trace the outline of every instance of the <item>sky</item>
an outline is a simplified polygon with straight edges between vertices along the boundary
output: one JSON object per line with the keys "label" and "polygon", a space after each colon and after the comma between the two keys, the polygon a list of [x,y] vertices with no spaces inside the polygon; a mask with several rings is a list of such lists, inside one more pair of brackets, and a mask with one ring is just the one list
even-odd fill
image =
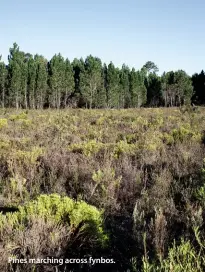
{"label": "sky", "polygon": [[90,54],[98,57],[107,64],[111,61],[119,67],[124,63],[132,68],[140,69],[147,61],[153,61],[159,68],[159,75],[165,71],[182,69],[191,75],[196,72],[200,73],[202,69],[205,69],[205,0],[199,0],[101,0],[21,0],[0,0],[0,54],[5,62],[7,60],[9,49],[15,41],[22,51],[34,54],[38,53],[44,56],[49,60],[53,55],[60,52],[65,57],[72,61],[75,58],[85,58]]}

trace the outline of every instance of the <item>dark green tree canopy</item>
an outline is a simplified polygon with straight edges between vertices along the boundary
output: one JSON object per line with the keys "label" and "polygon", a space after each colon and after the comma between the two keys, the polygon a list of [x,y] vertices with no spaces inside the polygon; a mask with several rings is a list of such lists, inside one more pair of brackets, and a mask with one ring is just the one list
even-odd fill
{"label": "dark green tree canopy", "polygon": [[111,61],[108,65],[102,63],[101,59],[90,55],[85,58],[75,59],[71,62],[63,57],[60,53],[54,55],[49,61],[39,54],[34,55],[21,51],[16,42],[9,50],[8,65],[6,65],[0,60],[0,106],[7,107],[37,108],[50,107],[58,108],[70,106],[96,108],[121,108],[140,107],[145,105],[150,107],[167,106],[178,106],[191,103],[191,101],[198,104],[205,104],[205,74],[203,69],[200,74],[195,74],[191,77],[183,70],[164,72],[161,76],[157,74],[159,70],[157,65],[151,61],[147,61],[142,68],[138,70],[129,67],[124,63],[121,68],[116,67]]}

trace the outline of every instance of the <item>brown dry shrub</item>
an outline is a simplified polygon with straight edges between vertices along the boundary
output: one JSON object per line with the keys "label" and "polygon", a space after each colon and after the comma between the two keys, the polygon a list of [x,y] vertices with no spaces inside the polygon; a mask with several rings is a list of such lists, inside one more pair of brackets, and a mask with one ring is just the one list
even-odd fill
{"label": "brown dry shrub", "polygon": [[[42,218],[33,218],[27,228],[22,230],[16,230],[15,232],[11,229],[4,229],[4,233],[1,234],[1,239],[2,239],[0,251],[2,254],[2,259],[0,265],[1,271],[23,271],[21,270],[29,271],[33,271],[32,269],[33,265],[31,263],[23,264],[9,264],[8,261],[9,257],[14,256],[18,259],[29,259],[46,258],[47,256],[56,258],[60,257],[68,243],[70,236],[70,230],[67,228],[50,221],[46,221]],[[39,265],[41,267],[42,271],[46,271],[43,266]]]}

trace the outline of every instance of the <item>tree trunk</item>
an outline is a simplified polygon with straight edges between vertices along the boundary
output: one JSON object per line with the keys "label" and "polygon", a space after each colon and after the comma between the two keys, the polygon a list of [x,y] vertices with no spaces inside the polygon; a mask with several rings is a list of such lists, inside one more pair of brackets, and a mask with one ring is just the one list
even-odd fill
{"label": "tree trunk", "polygon": [[58,110],[60,108],[61,104],[61,93],[62,92],[58,91]]}
{"label": "tree trunk", "polygon": [[90,102],[89,108],[92,109],[93,97],[93,91],[91,89],[91,93]]}
{"label": "tree trunk", "polygon": [[28,106],[27,101],[27,89],[25,85],[24,97],[25,101],[24,100],[25,104],[25,105],[26,110]]}
{"label": "tree trunk", "polygon": [[2,106],[4,109],[5,105],[5,90],[3,86],[2,91]]}
{"label": "tree trunk", "polygon": [[19,105],[18,96],[18,91],[16,94],[16,109],[19,109]]}
{"label": "tree trunk", "polygon": [[64,99],[64,107],[66,108],[67,103],[68,93],[67,89],[66,88],[66,93]]}

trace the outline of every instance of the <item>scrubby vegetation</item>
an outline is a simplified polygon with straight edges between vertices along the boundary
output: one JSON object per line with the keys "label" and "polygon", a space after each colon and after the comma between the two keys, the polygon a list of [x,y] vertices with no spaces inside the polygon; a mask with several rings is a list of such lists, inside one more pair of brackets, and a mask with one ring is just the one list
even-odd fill
{"label": "scrubby vegetation", "polygon": [[[67,110],[24,110],[0,109],[0,191],[1,195],[0,234],[0,255],[2,259],[0,263],[1,271],[161,271],[165,272],[205,271],[204,243],[205,171],[204,130],[205,122],[204,107],[196,110],[188,108],[175,108],[102,110],[71,109]],[[49,256],[57,258],[82,258],[91,256],[96,257],[113,258],[115,263],[89,266],[88,264],[59,265],[9,264],[7,260],[12,256],[23,258],[41,258]]]}

